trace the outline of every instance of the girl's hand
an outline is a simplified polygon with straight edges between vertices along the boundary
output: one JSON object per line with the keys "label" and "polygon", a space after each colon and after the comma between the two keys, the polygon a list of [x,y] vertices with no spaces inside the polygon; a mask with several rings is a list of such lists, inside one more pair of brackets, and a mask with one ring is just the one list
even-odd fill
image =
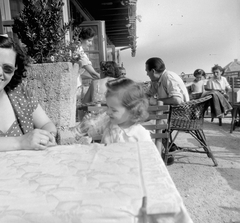
{"label": "girl's hand", "polygon": [[20,137],[20,148],[24,150],[43,150],[50,146],[52,146],[56,145],[55,139],[54,138],[48,131],[39,129],[36,129]]}

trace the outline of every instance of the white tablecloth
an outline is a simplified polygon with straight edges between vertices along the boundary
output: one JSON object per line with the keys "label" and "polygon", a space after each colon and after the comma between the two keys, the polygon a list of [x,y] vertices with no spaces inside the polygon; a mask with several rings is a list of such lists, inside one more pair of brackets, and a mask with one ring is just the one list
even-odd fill
{"label": "white tablecloth", "polygon": [[43,151],[26,151],[0,152],[0,223],[65,223],[69,222],[74,223],[123,223],[142,222],[140,209],[142,204],[142,197],[147,196],[147,205],[148,221],[189,223],[192,222],[183,204],[182,200],[154,144],[150,142],[145,142],[141,143],[122,143],[106,146],[98,144],[93,144],[89,146],[80,145],[60,146],[53,147]]}

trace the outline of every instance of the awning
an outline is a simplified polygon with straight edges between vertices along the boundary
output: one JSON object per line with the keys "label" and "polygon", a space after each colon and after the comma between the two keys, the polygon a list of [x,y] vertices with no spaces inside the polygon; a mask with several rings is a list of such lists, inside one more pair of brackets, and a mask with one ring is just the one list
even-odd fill
{"label": "awning", "polygon": [[96,0],[78,0],[86,14],[90,14],[94,20],[104,20],[106,27],[106,33],[109,39],[109,44],[113,44],[116,47],[122,47],[122,50],[127,49],[131,49],[132,55],[134,57],[136,53],[136,4],[137,0]]}

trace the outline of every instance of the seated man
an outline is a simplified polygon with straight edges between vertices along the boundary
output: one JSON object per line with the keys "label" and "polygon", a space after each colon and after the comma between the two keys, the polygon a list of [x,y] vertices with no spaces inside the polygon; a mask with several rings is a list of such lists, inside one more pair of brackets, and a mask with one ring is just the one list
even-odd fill
{"label": "seated man", "polygon": [[[189,101],[189,97],[187,89],[183,81],[180,76],[173,72],[166,70],[164,62],[159,58],[151,58],[146,61],[146,70],[147,74],[151,80],[151,85],[149,90],[147,93],[148,96],[163,101],[163,103],[169,105],[180,104],[184,102]],[[151,99],[150,101],[150,105],[152,103]]]}
{"label": "seated man", "polygon": [[[151,80],[151,85],[149,89],[146,93],[147,95],[150,99],[150,104],[156,104],[158,100],[162,100],[164,104],[169,105],[175,105],[183,103],[189,101],[189,97],[187,89],[183,81],[180,76],[173,72],[166,70],[166,68],[164,62],[159,58],[151,58],[146,61],[146,70],[147,74]],[[169,165],[173,164],[174,160],[174,156],[168,158],[168,165]],[[175,150],[176,146],[172,146],[171,151]],[[163,141],[163,146],[166,142]]]}

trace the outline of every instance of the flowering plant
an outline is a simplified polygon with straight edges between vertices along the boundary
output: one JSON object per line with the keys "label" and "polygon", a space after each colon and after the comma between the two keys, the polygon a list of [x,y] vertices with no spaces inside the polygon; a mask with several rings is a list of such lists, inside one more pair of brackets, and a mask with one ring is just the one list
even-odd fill
{"label": "flowering plant", "polygon": [[66,61],[75,62],[80,59],[80,55],[77,54],[77,49],[81,44],[77,41],[66,42],[65,37],[67,33],[68,33],[71,27],[72,21],[67,24],[62,24],[63,17],[62,12],[62,8],[64,4],[62,0],[47,1],[45,0],[23,0],[24,7],[19,16],[20,17],[14,18],[13,31],[16,33],[23,44],[29,56],[32,63],[60,62],[68,62]]}
{"label": "flowering plant", "polygon": [[70,42],[66,42],[66,43],[61,45],[56,51],[52,53],[50,52],[47,58],[47,62],[70,62],[74,63],[80,60],[81,58],[80,54],[77,51],[77,50],[81,45],[82,44],[78,41],[72,41]]}

